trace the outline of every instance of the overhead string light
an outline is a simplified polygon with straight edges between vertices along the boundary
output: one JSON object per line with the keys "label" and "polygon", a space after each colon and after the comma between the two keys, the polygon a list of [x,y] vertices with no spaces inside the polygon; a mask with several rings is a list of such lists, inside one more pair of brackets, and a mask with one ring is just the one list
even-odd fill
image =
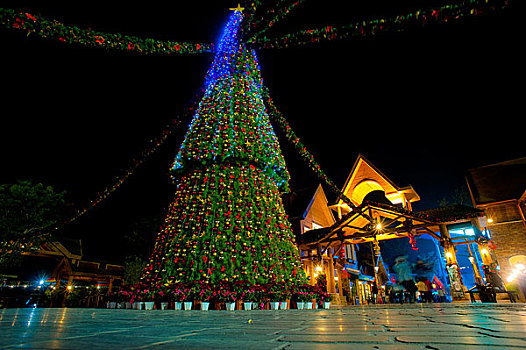
{"label": "overhead string light", "polygon": [[6,28],[19,30],[27,33],[27,36],[32,35],[36,35],[46,39],[54,39],[64,43],[82,45],[107,49],[118,50],[143,54],[193,54],[210,53],[215,51],[213,43],[191,43],[175,41],[165,41],[149,38],[141,38],[134,36],[124,35],[117,33],[106,33],[97,31],[90,29],[84,29],[73,26],[67,26],[56,20],[44,18],[38,15],[25,12],[18,12],[12,9],[0,8],[0,25]]}
{"label": "overhead string light", "polygon": [[465,0],[436,7],[422,8],[408,13],[397,15],[365,20],[359,20],[347,25],[339,26],[326,26],[318,28],[302,30],[294,33],[289,33],[278,38],[253,36],[248,42],[260,48],[280,49],[290,47],[309,45],[327,41],[342,40],[358,37],[363,37],[392,32],[401,32],[410,28],[456,21],[469,17],[477,16],[508,7],[512,0]]}
{"label": "overhead string light", "polygon": [[[361,19],[347,25],[339,26],[327,26],[303,30],[278,37],[261,36],[277,23],[291,13],[293,9],[302,4],[306,0],[281,0],[269,7],[265,7],[262,0],[255,0],[248,3],[244,21],[245,42],[255,49],[279,49],[294,46],[301,46],[328,41],[350,39],[356,37],[363,37],[392,32],[401,32],[410,28],[419,27],[434,24],[446,23],[484,14],[509,7],[512,0],[462,0],[439,6],[418,9],[408,13],[371,19]],[[175,41],[164,41],[151,38],[142,38],[120,34],[107,33],[65,25],[54,19],[50,20],[31,13],[0,8],[0,26],[26,32],[28,36],[32,34],[48,39],[54,39],[66,43],[121,50],[143,54],[190,54],[215,53],[216,49],[213,43],[191,43]]]}
{"label": "overhead string light", "polygon": [[[277,0],[277,2],[267,7],[263,14],[259,13],[255,10],[250,13],[249,17],[245,16],[248,20],[245,22],[247,27],[245,30],[247,35],[246,36],[248,42],[253,42],[258,37],[271,28],[278,22],[291,13],[293,9],[302,4],[306,0]],[[263,8],[263,3],[256,0],[256,4],[253,3],[254,8],[257,9]]]}

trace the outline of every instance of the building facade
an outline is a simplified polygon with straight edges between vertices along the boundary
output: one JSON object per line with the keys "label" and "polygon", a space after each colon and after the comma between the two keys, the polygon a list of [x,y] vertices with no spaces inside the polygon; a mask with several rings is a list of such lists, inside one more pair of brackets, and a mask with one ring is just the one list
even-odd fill
{"label": "building facade", "polygon": [[526,264],[526,222],[525,218],[526,208],[526,157],[484,166],[467,170],[466,179],[474,206],[484,211],[490,236],[494,244],[492,251],[500,267],[502,276],[506,282],[510,283],[516,280],[521,284],[522,299],[526,290],[525,276]]}

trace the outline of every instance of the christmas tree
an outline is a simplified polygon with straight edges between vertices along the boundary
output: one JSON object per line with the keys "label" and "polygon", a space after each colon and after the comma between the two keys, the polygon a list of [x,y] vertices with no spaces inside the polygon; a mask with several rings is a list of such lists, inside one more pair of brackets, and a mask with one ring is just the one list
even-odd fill
{"label": "christmas tree", "polygon": [[306,283],[294,237],[280,198],[280,193],[288,190],[289,174],[263,102],[260,68],[254,50],[247,48],[241,37],[240,24],[244,15],[237,8],[229,19],[216,51],[216,55],[205,79],[205,93],[194,115],[171,170],[176,187],[175,195],[164,224],[157,238],[154,250],[142,280],[153,285],[169,285],[173,283],[191,283],[197,281],[211,283],[243,281],[251,285],[259,285],[271,282],[283,282],[287,284]]}

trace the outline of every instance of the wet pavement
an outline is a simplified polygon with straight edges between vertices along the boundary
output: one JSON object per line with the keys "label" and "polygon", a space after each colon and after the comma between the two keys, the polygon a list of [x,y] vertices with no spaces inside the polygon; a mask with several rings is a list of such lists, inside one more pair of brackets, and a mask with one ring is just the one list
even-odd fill
{"label": "wet pavement", "polygon": [[427,305],[414,304],[410,305],[374,305],[325,310],[228,311],[122,310],[92,309],[0,309],[0,348],[69,349],[141,349],[145,348],[248,349],[382,349],[390,350],[405,349],[473,350],[478,349],[503,349],[526,348],[526,304],[441,304]]}

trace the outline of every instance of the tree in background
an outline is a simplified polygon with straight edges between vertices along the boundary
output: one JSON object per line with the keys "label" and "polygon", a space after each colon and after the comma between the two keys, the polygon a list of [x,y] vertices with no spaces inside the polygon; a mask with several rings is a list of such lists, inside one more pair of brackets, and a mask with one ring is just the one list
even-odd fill
{"label": "tree in background", "polygon": [[176,191],[142,280],[153,285],[200,281],[210,283],[244,281],[252,285],[258,285],[270,282],[306,283],[294,237],[280,198],[280,192],[288,190],[289,174],[263,102],[262,81],[258,62],[254,51],[246,48],[238,31],[243,16],[240,11],[235,11],[230,18],[216,52],[215,58],[205,80],[205,93],[194,116],[172,168]]}
{"label": "tree in background", "polygon": [[457,204],[467,206],[472,206],[472,204],[469,193],[465,186],[461,186],[454,189],[453,193],[450,194],[448,198],[444,196],[441,200],[438,201],[438,207],[445,207]]}
{"label": "tree in background", "polygon": [[8,267],[21,262],[21,254],[40,249],[40,244],[51,238],[51,234],[43,233],[58,222],[65,204],[65,192],[57,192],[50,186],[45,187],[42,183],[36,184],[30,181],[19,181],[14,184],[0,184],[0,267]]}

